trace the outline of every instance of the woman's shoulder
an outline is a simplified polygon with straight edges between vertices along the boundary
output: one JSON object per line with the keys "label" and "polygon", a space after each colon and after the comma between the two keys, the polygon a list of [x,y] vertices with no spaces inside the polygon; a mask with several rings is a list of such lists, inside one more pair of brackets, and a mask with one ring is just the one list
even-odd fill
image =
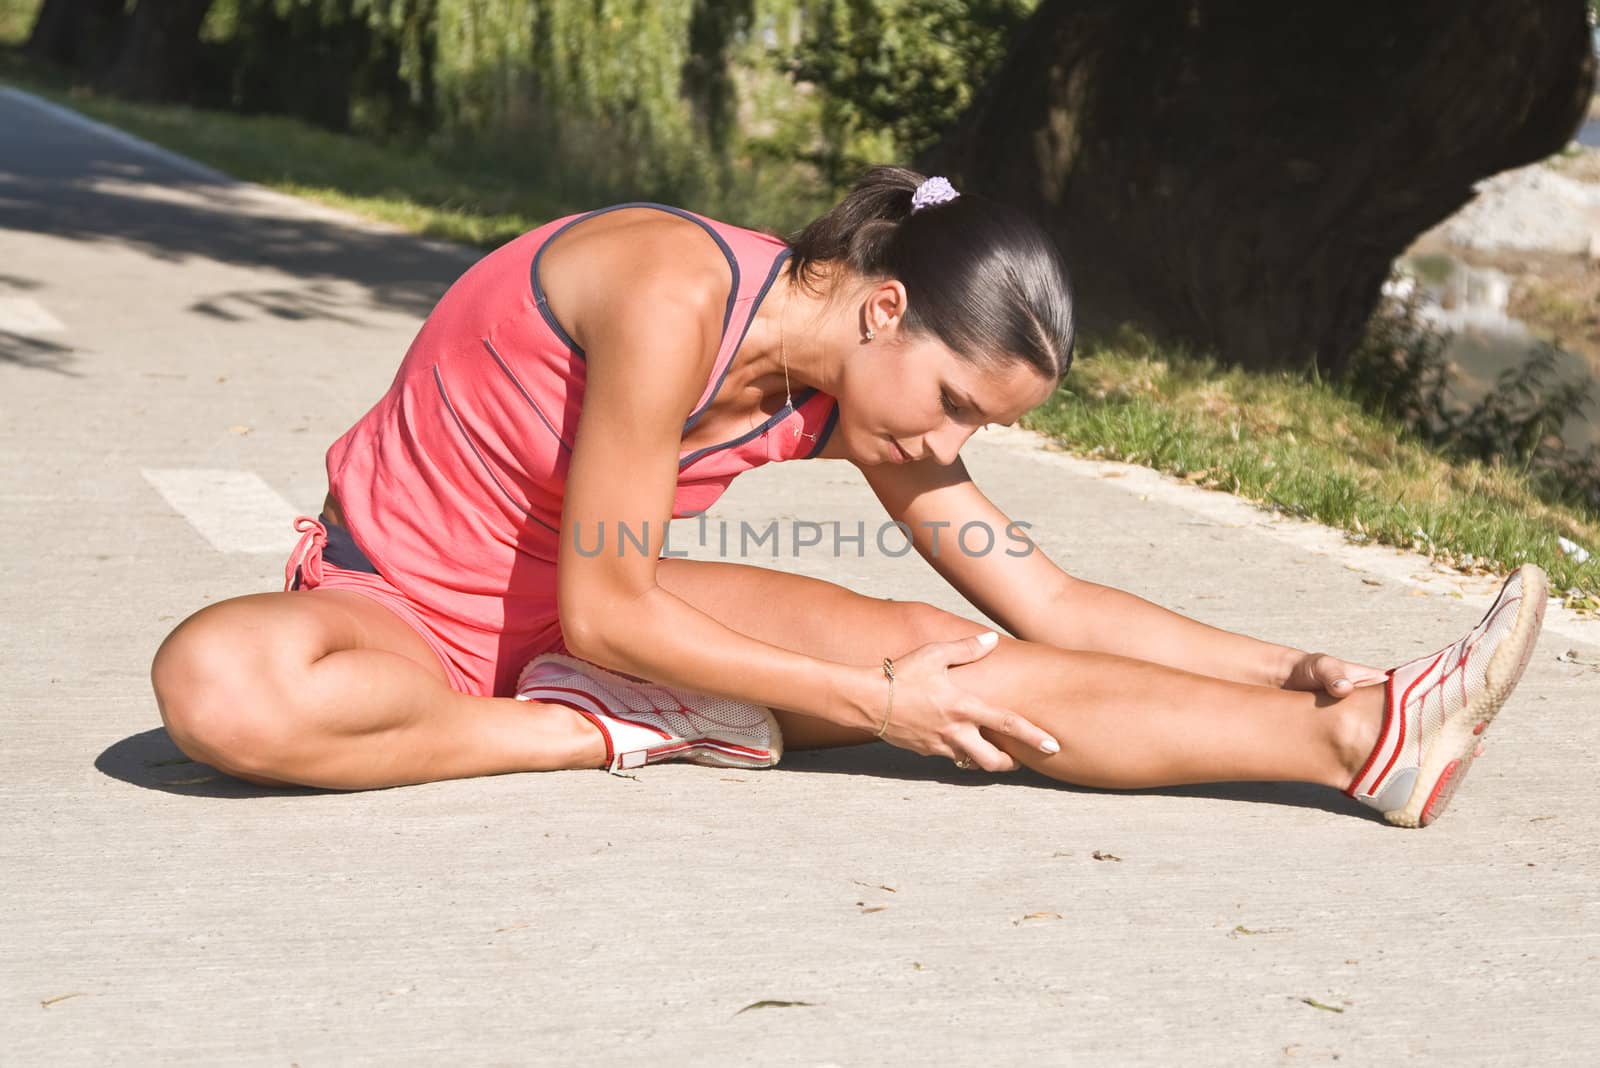
{"label": "woman's shoulder", "polygon": [[546,240],[539,253],[537,268],[540,285],[551,309],[579,342],[587,324],[620,316],[649,315],[652,306],[662,301],[706,309],[720,318],[724,308],[751,286],[750,276],[764,271],[786,246],[779,238],[664,205],[630,202],[570,218]]}

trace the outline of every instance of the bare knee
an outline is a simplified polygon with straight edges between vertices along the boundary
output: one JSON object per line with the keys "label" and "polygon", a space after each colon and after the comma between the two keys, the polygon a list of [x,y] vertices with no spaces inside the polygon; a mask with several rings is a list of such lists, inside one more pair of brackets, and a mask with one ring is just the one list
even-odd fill
{"label": "bare knee", "polygon": [[262,653],[263,636],[259,628],[251,628],[230,601],[198,611],[171,633],[156,652],[151,669],[152,683],[162,719],[171,738],[187,756],[251,781],[276,782],[270,776],[287,741],[282,708],[276,716],[271,706],[282,685],[273,675],[275,658]]}
{"label": "bare knee", "polygon": [[914,643],[913,647],[934,642],[948,641],[971,637],[986,629],[981,625],[926,602],[911,601],[907,602],[895,602],[896,609],[900,614],[901,624]]}

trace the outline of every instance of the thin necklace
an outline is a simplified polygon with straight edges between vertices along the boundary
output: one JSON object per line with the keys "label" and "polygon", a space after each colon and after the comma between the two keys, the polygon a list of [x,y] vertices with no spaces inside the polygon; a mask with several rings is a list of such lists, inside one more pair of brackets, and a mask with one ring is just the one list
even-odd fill
{"label": "thin necklace", "polygon": [[[786,355],[785,326],[786,314],[789,296],[786,290],[783,310],[780,314],[780,358],[784,372],[786,391],[785,406],[794,412]],[[817,441],[817,435],[813,433],[804,433],[798,423],[793,430],[794,437],[805,437],[812,441]]]}

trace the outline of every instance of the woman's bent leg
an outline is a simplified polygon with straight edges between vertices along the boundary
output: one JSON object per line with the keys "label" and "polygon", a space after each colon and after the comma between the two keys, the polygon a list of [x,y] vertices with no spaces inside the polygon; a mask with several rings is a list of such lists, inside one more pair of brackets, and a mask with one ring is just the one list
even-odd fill
{"label": "woman's bent leg", "polygon": [[[1375,744],[1382,716],[1383,687],[1367,687],[1338,702],[1322,695],[1237,684],[1121,657],[1072,651],[1005,638],[983,659],[951,669],[952,680],[985,700],[1023,715],[1058,739],[1063,751],[1049,757],[1004,738],[989,737],[1019,761],[1053,777],[1083,785],[1123,788],[1219,781],[1309,781],[1345,788]],[[787,648],[836,661],[872,665],[886,655],[899,656],[927,642],[969,637],[984,627],[926,604],[868,598],[827,582],[744,565],[675,559],[661,561],[657,581],[679,596],[744,633]],[[869,734],[787,712],[778,713],[788,746],[855,744],[872,740]]]}
{"label": "woman's bent leg", "polygon": [[373,600],[347,590],[321,589],[240,597],[204,608],[176,628],[156,653],[151,675],[163,719],[176,744],[189,756],[255,782],[297,784],[338,789],[360,789],[509,772],[602,766],[605,748],[597,731],[577,714],[561,707],[459,694],[448,686],[442,665],[424,640],[395,614]]}

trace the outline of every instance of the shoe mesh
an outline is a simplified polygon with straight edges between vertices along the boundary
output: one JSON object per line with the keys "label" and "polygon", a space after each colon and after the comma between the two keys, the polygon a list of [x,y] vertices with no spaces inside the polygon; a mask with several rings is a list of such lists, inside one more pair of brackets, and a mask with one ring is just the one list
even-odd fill
{"label": "shoe mesh", "polygon": [[1521,572],[1514,573],[1482,620],[1468,633],[1445,650],[1435,665],[1433,656],[1422,658],[1396,671],[1395,684],[1403,689],[1417,682],[1407,701],[1404,749],[1394,768],[1417,766],[1445,724],[1461,714],[1486,687],[1488,666],[1499,644],[1510,634],[1518,618],[1521,595]]}

